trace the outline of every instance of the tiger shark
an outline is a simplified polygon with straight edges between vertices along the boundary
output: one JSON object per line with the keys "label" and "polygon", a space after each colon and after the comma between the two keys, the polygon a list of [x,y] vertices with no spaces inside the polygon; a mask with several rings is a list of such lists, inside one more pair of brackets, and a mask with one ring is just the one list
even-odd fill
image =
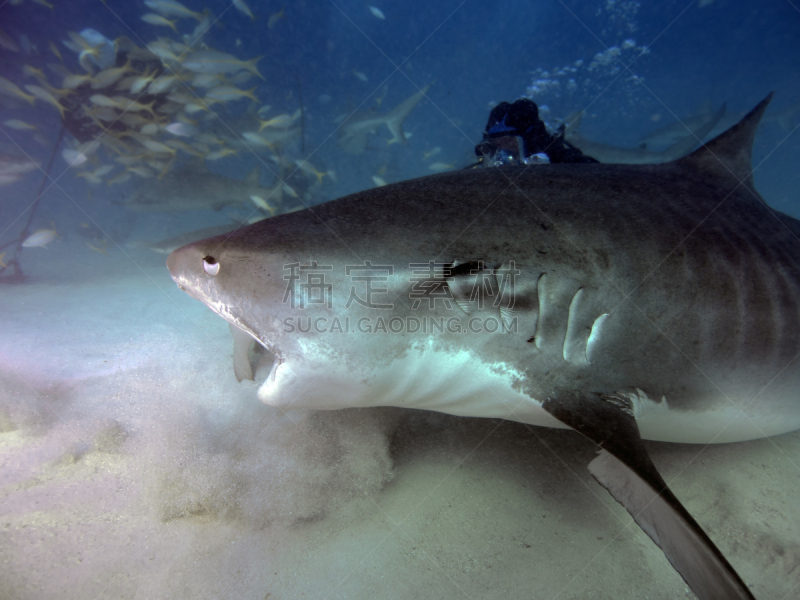
{"label": "tiger shark", "polygon": [[690,443],[732,442],[776,435],[800,428],[800,221],[770,209],[754,188],[750,158],[754,134],[771,95],[728,131],[679,161],[656,165],[559,164],[478,169],[435,175],[366,191],[181,247],[168,257],[167,266],[178,287],[210,307],[238,333],[241,366],[241,337],[254,339],[276,356],[270,373],[257,392],[267,405],[317,409],[396,405],[467,416],[509,419],[532,425],[575,429],[601,448],[588,469],[657,544],[697,596],[704,600],[754,598],[746,585],[668,487],[647,454],[643,439]]}

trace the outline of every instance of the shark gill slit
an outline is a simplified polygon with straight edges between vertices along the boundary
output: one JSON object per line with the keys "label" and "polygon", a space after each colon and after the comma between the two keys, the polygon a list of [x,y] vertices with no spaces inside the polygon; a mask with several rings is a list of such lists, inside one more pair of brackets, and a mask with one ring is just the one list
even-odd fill
{"label": "shark gill slit", "polygon": [[[575,362],[583,362],[583,358],[577,358],[577,348],[572,348],[578,339],[578,332],[582,330],[581,323],[585,325],[585,339],[589,334],[589,322],[585,322],[587,315],[587,308],[584,301],[584,295],[579,293],[581,286],[574,280],[562,277],[557,274],[542,274],[538,282],[538,293],[539,307],[535,338],[536,348],[549,352],[576,357]],[[568,334],[570,320],[574,321],[574,335],[571,339]]]}
{"label": "shark gill slit", "polygon": [[564,361],[572,363],[580,363],[585,361],[586,347],[586,343],[588,336],[588,331],[584,331],[580,324],[583,319],[581,312],[581,301],[585,295],[584,289],[581,287],[575,292],[569,306],[567,318],[567,327],[565,337],[562,348],[562,354]]}
{"label": "shark gill slit", "polygon": [[538,307],[535,331],[534,337],[535,341],[535,345],[539,350],[543,349],[544,343],[544,322],[545,312],[548,305],[547,300],[547,274],[543,273],[539,278],[537,282],[536,290],[538,301]]}
{"label": "shark gill slit", "polygon": [[595,319],[591,327],[590,333],[586,342],[585,351],[585,356],[586,364],[591,366],[593,361],[593,351],[602,336],[603,328],[607,318],[610,316],[609,313],[604,313]]}
{"label": "shark gill slit", "polygon": [[[527,342],[533,344],[538,349],[535,343],[538,330],[540,314],[539,289],[541,278],[545,273],[539,272],[535,278],[531,277],[523,278],[503,290],[503,296],[501,300],[501,315],[510,325],[513,319],[517,319],[516,325],[527,337]],[[502,266],[506,271],[511,267],[507,263]]]}

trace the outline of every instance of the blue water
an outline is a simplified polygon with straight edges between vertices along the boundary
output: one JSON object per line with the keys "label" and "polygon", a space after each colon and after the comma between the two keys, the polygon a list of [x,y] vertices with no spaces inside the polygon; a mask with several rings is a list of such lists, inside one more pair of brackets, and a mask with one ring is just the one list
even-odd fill
{"label": "blue water", "polygon": [[[394,414],[321,423],[308,416],[307,438],[259,437],[274,421],[291,428],[290,418],[253,407],[255,388],[241,389],[231,379],[229,338],[224,323],[173,287],[162,256],[146,249],[147,243],[202,227],[243,221],[258,214],[248,197],[221,210],[134,212],[120,206],[157,175],[109,185],[107,181],[126,172],[110,148],[99,149],[84,166],[70,168],[61,152],[78,144],[68,130],[60,147],[54,147],[62,124],[57,110],[40,99],[31,105],[9,91],[0,94],[0,153],[33,159],[41,167],[0,188],[0,246],[7,262],[28,218],[50,157],[56,155],[28,231],[54,228],[58,235],[46,248],[24,248],[19,259],[26,283],[0,286],[0,456],[6,473],[0,485],[1,598],[174,598],[407,597],[678,598],[686,588],[645,537],[617,530],[619,510],[595,528],[594,513],[609,500],[598,486],[594,505],[568,501],[589,491],[557,474],[564,465],[514,438],[479,451],[471,468],[453,476],[457,461],[493,430]],[[769,116],[800,103],[800,5],[793,1],[692,1],[374,1],[386,19],[376,17],[364,0],[286,2],[284,17],[267,26],[284,3],[250,1],[254,22],[226,1],[185,0],[192,11],[210,10],[213,23],[201,43],[245,61],[260,56],[258,77],[237,85],[258,97],[213,105],[197,114],[199,130],[224,135],[237,154],[201,164],[180,149],[164,173],[184,166],[242,180],[258,166],[264,188],[284,177],[301,198],[284,197],[278,210],[312,205],[387,183],[471,164],[491,107],[528,96],[554,131],[572,111],[586,110],[581,132],[594,141],[635,148],[643,135],[709,104],[735,113],[747,111],[774,90]],[[767,599],[797,596],[800,528],[796,485],[800,438],[789,435],[779,442],[710,451],[707,467],[727,474],[706,489],[703,471],[687,474],[684,494],[698,499],[699,520],[728,536],[724,549]],[[83,74],[76,53],[64,46],[68,33],[91,28],[113,41],[125,36],[137,47],[191,33],[197,20],[178,19],[178,33],[143,22],[144,2],[55,0],[52,8],[27,0],[0,5],[0,30],[18,49],[0,48],[0,76],[20,87],[42,84],[22,69],[33,66],[58,90],[66,71]],[[756,186],[771,206],[800,218],[800,109],[790,119],[762,124],[753,150]],[[361,113],[383,114],[429,84],[434,84],[404,123],[408,143],[394,143],[386,126],[369,135],[363,153],[347,154],[338,143],[342,119]],[[258,129],[239,120],[266,104],[265,120],[302,109],[288,139],[271,151],[242,145],[242,133]],[[523,509],[528,463],[504,466],[503,453],[533,452],[541,485],[534,508]],[[114,438],[114,421],[127,434],[100,460],[87,449],[98,439]],[[387,437],[399,421],[432,457]],[[688,450],[653,450],[678,472],[693,456]],[[334,176],[317,181],[294,168],[301,159]],[[588,457],[592,450],[555,433],[554,443]],[[363,494],[340,481],[363,473],[369,484]],[[78,175],[113,164],[99,184]],[[438,505],[413,510],[442,486]],[[531,533],[528,523],[544,514],[553,521]],[[339,466],[316,467],[328,454],[342,456]],[[613,538],[613,560],[594,562]],[[592,486],[578,459],[567,466]],[[20,132],[7,123],[15,118],[37,130]],[[275,156],[295,166],[280,172]],[[446,512],[460,498],[458,517]],[[753,514],[751,530],[738,529]]]}

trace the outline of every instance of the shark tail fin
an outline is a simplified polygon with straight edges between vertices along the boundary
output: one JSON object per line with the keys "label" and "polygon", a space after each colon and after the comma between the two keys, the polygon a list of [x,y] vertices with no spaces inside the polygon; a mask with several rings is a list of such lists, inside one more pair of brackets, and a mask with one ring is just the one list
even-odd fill
{"label": "shark tail fin", "polygon": [[599,455],[589,465],[590,472],[632,516],[637,523],[662,550],[670,562],[700,600],[754,600],[750,591],[722,554],[667,486],[652,462],[641,439],[630,401],[617,395],[584,394],[548,399],[543,404],[543,408],[557,419],[590,439],[602,448]]}
{"label": "shark tail fin", "polygon": [[408,144],[403,128],[403,123],[410,113],[425,96],[432,84],[430,84],[425,87],[394,108],[391,112],[386,115],[386,124],[393,137],[393,141],[397,141],[406,145]]}
{"label": "shark tail fin", "polygon": [[771,92],[737,124],[707,143],[679,162],[690,168],[727,177],[733,174],[739,181],[753,188],[752,172],[752,148],[756,132],[764,113],[775,93]]}

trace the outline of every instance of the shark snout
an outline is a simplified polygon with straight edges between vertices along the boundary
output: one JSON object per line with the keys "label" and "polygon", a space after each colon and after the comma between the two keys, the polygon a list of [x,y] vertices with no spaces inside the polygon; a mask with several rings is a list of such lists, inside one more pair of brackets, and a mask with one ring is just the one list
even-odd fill
{"label": "shark snout", "polygon": [[168,269],[174,281],[176,270],[178,260],[176,256],[176,252],[174,250],[168,257],[166,263]]}
{"label": "shark snout", "polygon": [[179,248],[170,253],[166,261],[166,265],[172,278],[180,289],[185,290],[188,282],[192,279],[191,274],[198,269],[193,269],[193,262],[201,263],[201,259],[199,253],[191,245]]}

